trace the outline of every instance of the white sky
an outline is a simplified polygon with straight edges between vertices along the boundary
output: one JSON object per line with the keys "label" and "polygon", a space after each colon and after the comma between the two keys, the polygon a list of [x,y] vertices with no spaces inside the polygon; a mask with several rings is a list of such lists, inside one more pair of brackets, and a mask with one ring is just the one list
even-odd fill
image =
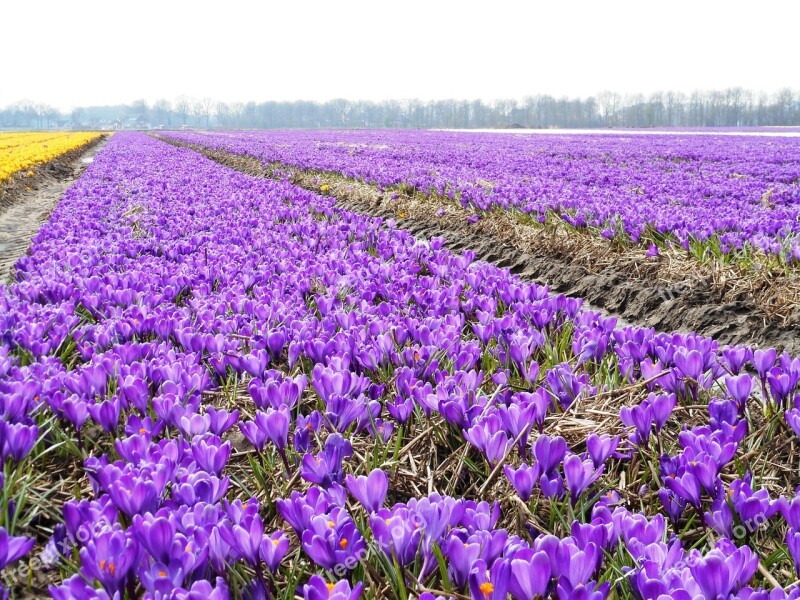
{"label": "white sky", "polygon": [[757,2],[709,0],[631,1],[437,0],[343,0],[186,2],[182,0],[84,1],[3,0],[0,15],[0,107],[24,98],[66,109],[76,105],[123,103],[138,99],[174,98],[180,94],[233,101],[417,98],[428,99],[520,98],[532,94],[587,96],[606,89],[623,93],[724,88],[737,85],[771,93],[782,87],[800,88],[800,75],[797,27],[800,22],[800,2],[768,0]]}

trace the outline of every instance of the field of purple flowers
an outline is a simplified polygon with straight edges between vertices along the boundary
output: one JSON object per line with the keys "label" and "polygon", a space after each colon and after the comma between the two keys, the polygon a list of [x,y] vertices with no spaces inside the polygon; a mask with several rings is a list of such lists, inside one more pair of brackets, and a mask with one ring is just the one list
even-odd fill
{"label": "field of purple flowers", "polygon": [[[709,338],[623,326],[494,266],[448,252],[437,238],[426,243],[373,218],[338,209],[334,201],[281,181],[250,177],[140,133],[115,134],[44,225],[0,298],[0,456],[3,466],[0,506],[0,597],[171,599],[290,598],[347,600],[389,598],[498,600],[636,598],[775,600],[800,597],[800,504],[798,466],[800,360],[768,349],[722,347]],[[743,179],[773,182],[772,211],[791,211],[797,183],[778,155],[748,162],[742,155]],[[761,212],[747,228],[731,232],[737,240],[776,240]],[[466,199],[478,205],[493,196],[480,194]]]}
{"label": "field of purple flowers", "polygon": [[169,132],[173,139],[312,170],[335,172],[387,188],[418,191],[450,199],[475,212],[475,219],[488,210],[511,210],[528,219],[543,221],[551,215],[576,228],[596,230],[603,237],[650,245],[652,253],[672,246],[684,248],[701,260],[724,259],[750,262],[763,253],[785,266],[800,261],[800,138],[716,135],[513,135],[397,130],[364,131]]}

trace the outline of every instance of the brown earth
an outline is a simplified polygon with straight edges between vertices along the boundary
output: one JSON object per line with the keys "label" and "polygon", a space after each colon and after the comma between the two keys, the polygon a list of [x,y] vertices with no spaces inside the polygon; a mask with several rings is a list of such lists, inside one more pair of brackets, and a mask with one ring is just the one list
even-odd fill
{"label": "brown earth", "polygon": [[678,251],[657,257],[647,257],[644,249],[635,247],[614,248],[610,242],[593,234],[550,223],[544,225],[525,223],[508,212],[498,211],[482,214],[476,223],[467,223],[469,213],[456,203],[445,198],[434,198],[415,192],[381,191],[373,186],[333,173],[304,171],[287,165],[273,164],[266,165],[257,159],[175,141],[162,136],[155,136],[171,144],[190,148],[224,165],[252,175],[266,177],[289,177],[292,182],[307,189],[335,197],[341,208],[388,219],[422,239],[442,236],[452,251],[474,250],[478,258],[509,270],[524,279],[548,285],[553,291],[583,298],[586,306],[619,317],[622,321],[670,332],[696,332],[716,339],[722,344],[743,344],[784,349],[795,355],[800,354],[800,283],[795,274],[779,277],[739,272],[732,266],[706,266]]}
{"label": "brown earth", "polygon": [[37,166],[32,177],[18,176],[0,186],[0,281],[7,281],[16,262],[27,251],[32,239],[46,220],[65,191],[83,172],[94,156],[104,145],[106,136],[66,153],[43,165]]}

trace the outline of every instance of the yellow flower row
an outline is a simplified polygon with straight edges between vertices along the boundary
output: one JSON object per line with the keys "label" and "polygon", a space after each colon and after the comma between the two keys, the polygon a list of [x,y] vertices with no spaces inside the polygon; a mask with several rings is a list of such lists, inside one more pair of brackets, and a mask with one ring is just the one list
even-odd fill
{"label": "yellow flower row", "polygon": [[29,175],[33,174],[32,169],[36,166],[47,162],[65,153],[80,147],[98,138],[100,134],[87,132],[49,133],[14,133],[0,134],[0,183],[19,171],[28,170]]}
{"label": "yellow flower row", "polygon": [[0,151],[5,149],[37,142],[41,142],[59,137],[64,135],[63,133],[49,132],[38,132],[34,133],[0,133]]}

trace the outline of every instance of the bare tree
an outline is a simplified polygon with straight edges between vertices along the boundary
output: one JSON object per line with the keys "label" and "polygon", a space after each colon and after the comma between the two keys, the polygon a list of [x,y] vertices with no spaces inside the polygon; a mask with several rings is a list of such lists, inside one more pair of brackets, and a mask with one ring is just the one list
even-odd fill
{"label": "bare tree", "polygon": [[215,113],[214,111],[216,104],[212,98],[206,97],[196,101],[194,105],[195,109],[195,114],[200,117],[205,119],[205,128],[210,129],[211,118]]}
{"label": "bare tree", "polygon": [[158,126],[171,126],[172,105],[167,99],[158,99],[153,106],[153,112]]}
{"label": "bare tree", "polygon": [[176,115],[180,118],[181,124],[185,126],[187,122],[188,117],[191,111],[191,106],[189,98],[181,94],[176,100],[175,105],[175,111]]}
{"label": "bare tree", "polygon": [[[511,126],[542,127],[672,127],[800,125],[800,93],[787,87],[772,95],[760,94],[738,87],[723,90],[697,91],[687,95],[670,91],[623,96],[605,90],[595,97],[575,98],[544,95],[527,96],[522,100],[500,99],[492,103],[451,99],[438,101],[396,100],[378,102],[337,99],[322,103],[308,101],[248,103],[219,103],[210,98],[196,99],[180,96],[172,107],[167,100],[158,100],[150,110],[143,99],[127,105],[78,107],[72,116],[73,123],[92,126],[136,116],[142,127],[191,123],[199,127],[253,128],[400,127],[439,127],[454,128]],[[60,114],[50,107],[25,100],[0,110],[0,125],[11,127],[44,128],[58,122]]]}

